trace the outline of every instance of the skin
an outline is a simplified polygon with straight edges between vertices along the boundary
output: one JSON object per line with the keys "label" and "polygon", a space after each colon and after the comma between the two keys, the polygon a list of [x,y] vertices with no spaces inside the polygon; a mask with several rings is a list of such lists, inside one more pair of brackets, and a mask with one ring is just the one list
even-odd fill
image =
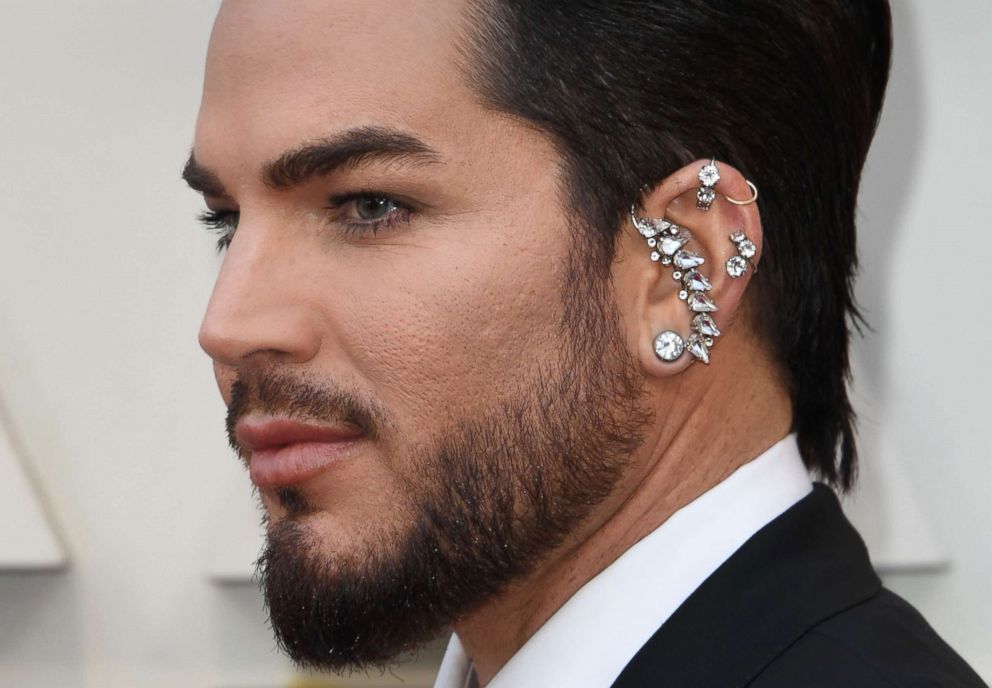
{"label": "skin", "polygon": [[[210,43],[203,99],[196,128],[194,156],[224,187],[204,195],[210,209],[241,213],[235,236],[227,251],[199,333],[201,346],[212,357],[219,390],[227,403],[239,369],[290,364],[378,402],[396,424],[357,454],[299,488],[319,511],[307,523],[327,552],[356,552],[404,518],[411,446],[427,440],[433,431],[504,399],[537,365],[556,363],[561,302],[556,298],[570,236],[557,184],[560,160],[549,140],[520,122],[481,107],[458,68],[465,7],[461,1],[407,0],[386,4],[361,0],[279,1],[238,0],[223,5]],[[758,205],[735,206],[719,198],[708,214],[694,209],[697,161],[672,174],[643,198],[642,215],[669,218],[692,229],[719,312],[714,316],[723,331],[707,367],[685,355],[675,363],[660,362],[652,348],[655,334],[669,328],[687,334],[691,318],[668,271],[648,259],[649,248],[629,223],[623,228],[609,288],[620,312],[626,345],[644,374],[647,405],[660,410],[619,485],[533,573],[454,624],[484,686],[517,649],[580,587],[677,510],[783,437],[792,424],[789,398],[776,365],[748,326],[746,292],[751,273],[732,281],[721,266],[735,252],[726,235],[742,227],[762,250]],[[369,161],[313,179],[298,188],[276,189],[262,181],[265,164],[304,144],[372,125],[414,134],[436,151],[435,162]],[[328,211],[327,196],[371,189],[412,201],[414,209],[374,235],[350,235],[345,228],[363,221],[354,202]],[[738,171],[723,164],[717,192],[741,199],[751,195]],[[272,523],[285,515],[272,490],[262,489],[262,501]]]}

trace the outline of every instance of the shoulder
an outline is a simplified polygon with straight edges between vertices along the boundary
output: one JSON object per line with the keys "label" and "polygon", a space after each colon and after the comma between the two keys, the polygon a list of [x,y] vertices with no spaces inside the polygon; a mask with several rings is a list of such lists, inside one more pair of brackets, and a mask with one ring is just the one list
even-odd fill
{"label": "shoulder", "polygon": [[950,648],[909,603],[887,589],[881,589],[876,595],[823,621],[810,629],[779,655],[749,684],[755,688],[802,685],[811,688],[843,687],[848,688],[919,688],[928,687],[955,688],[988,688],[985,684],[954,650]]}

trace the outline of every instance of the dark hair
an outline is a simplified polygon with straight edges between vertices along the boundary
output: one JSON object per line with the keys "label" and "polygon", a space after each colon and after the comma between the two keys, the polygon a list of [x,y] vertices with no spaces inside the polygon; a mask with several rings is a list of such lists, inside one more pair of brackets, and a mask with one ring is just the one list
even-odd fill
{"label": "dark hair", "polygon": [[882,105],[891,56],[891,15],[886,0],[478,0],[471,8],[472,36],[467,45],[469,81],[487,105],[521,119],[549,136],[564,159],[566,196],[581,218],[598,276],[607,276],[624,216],[644,183],[655,183],[695,159],[715,157],[737,167],[758,185],[765,244],[761,269],[752,282],[753,325],[782,366],[793,400],[793,425],[805,463],[825,480],[847,489],[853,481],[857,455],[854,433],[855,416],[848,397],[850,328],[864,323],[852,293],[856,267],[855,205],[861,173]]}

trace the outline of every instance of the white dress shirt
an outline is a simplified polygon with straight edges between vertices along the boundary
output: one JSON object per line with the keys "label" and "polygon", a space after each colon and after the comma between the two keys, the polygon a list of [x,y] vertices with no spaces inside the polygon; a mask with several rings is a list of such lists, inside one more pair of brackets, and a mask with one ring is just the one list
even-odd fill
{"label": "white dress shirt", "polygon": [[[790,434],[678,511],[575,592],[502,667],[486,688],[546,688],[553,685],[574,688],[608,688],[638,651],[689,596],[750,537],[809,493],[813,486],[802,461],[795,435]],[[452,634],[433,688],[470,688],[477,685],[472,665],[456,633]]]}

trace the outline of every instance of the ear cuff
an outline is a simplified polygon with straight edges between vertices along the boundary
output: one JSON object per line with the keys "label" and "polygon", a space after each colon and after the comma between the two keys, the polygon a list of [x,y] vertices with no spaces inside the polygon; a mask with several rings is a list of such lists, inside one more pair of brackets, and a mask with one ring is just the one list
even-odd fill
{"label": "ear cuff", "polygon": [[636,215],[636,207],[631,207],[631,215],[635,226],[645,239],[652,250],[651,259],[673,269],[672,277],[682,285],[678,297],[684,301],[693,316],[691,333],[684,339],[675,331],[667,330],[659,334],[654,340],[654,349],[659,358],[667,362],[674,362],[687,350],[698,360],[708,364],[710,359],[709,350],[721,333],[710,314],[719,309],[707,293],[713,286],[699,268],[707,262],[703,256],[684,247],[693,239],[691,234],[686,228],[664,219],[641,218]]}

